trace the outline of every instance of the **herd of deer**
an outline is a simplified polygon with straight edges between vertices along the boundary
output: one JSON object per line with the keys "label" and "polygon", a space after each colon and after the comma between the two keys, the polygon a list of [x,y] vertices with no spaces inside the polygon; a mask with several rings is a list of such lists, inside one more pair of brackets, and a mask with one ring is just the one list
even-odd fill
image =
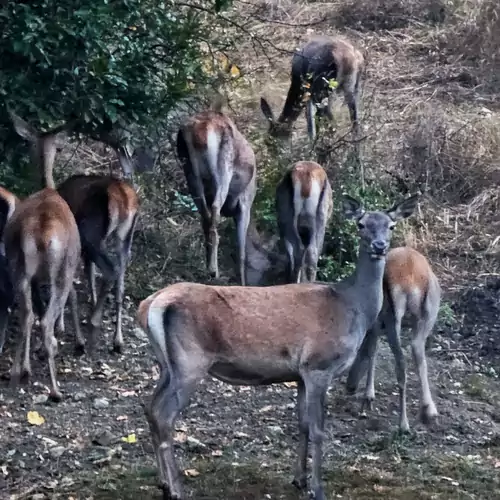
{"label": "herd of deer", "polygon": [[[183,498],[179,472],[175,464],[173,438],[175,422],[200,380],[208,374],[231,384],[260,385],[296,381],[300,438],[294,483],[299,488],[306,488],[306,467],[309,444],[312,452],[311,494],[317,499],[325,499],[320,475],[326,393],[330,384],[348,370],[347,391],[354,393],[361,379],[367,374],[363,406],[374,400],[374,373],[378,336],[384,331],[395,358],[400,400],[399,428],[409,430],[406,412],[406,368],[400,338],[402,318],[408,312],[414,319],[412,350],[420,381],[422,418],[427,421],[438,415],[428,384],[425,343],[436,320],[440,302],[440,286],[425,256],[408,247],[389,249],[392,231],[397,222],[411,215],[419,203],[416,194],[383,211],[365,211],[359,201],[344,195],[342,202],[344,216],[357,222],[360,247],[354,275],[336,284],[315,283],[317,263],[332,210],[332,189],[325,170],[313,161],[300,161],[285,173],[276,190],[276,207],[280,238],[286,251],[286,258],[260,246],[250,215],[256,191],[256,162],[253,149],[228,116],[218,108],[200,112],[186,120],[177,134],[177,153],[185,173],[188,188],[200,213],[205,241],[207,267],[212,277],[218,277],[218,226],[221,216],[234,218],[238,236],[240,286],[212,286],[194,283],[175,283],[145,298],[138,307],[138,321],[148,335],[162,372],[146,414],[151,430],[164,498]],[[15,130],[30,142],[33,158],[43,171],[46,187],[23,200],[0,188],[0,353],[4,346],[7,319],[16,297],[23,329],[10,376],[14,384],[30,372],[30,344],[35,312],[40,318],[51,378],[51,399],[60,400],[54,359],[58,348],[53,328],[64,329],[64,306],[70,300],[78,351],[83,351],[86,343],[79,326],[77,296],[73,284],[81,256],[88,278],[93,305],[90,346],[99,333],[105,301],[113,284],[116,289],[116,326],[113,349],[121,351],[123,343],[121,324],[124,279],[140,204],[137,193],[127,180],[97,175],[73,175],[55,189],[52,173],[57,132],[40,134],[11,111]],[[294,122],[305,106],[310,137],[315,135],[314,115],[324,97],[328,97],[327,115],[331,118],[332,95],[327,92],[332,77],[344,92],[355,132],[358,127],[358,92],[364,63],[362,54],[345,40],[315,37],[293,56],[290,89],[281,115],[276,121],[266,100],[260,103],[273,135],[289,135]],[[105,241],[116,238],[117,263],[105,251]],[[48,306],[42,299],[39,283],[47,278],[50,285]],[[105,278],[98,294],[95,285],[95,265]]]}

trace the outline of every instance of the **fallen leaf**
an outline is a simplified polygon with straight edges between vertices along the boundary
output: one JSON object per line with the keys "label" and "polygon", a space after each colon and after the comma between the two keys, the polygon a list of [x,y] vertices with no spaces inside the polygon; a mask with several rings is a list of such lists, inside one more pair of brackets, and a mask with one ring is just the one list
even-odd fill
{"label": "fallen leaf", "polygon": [[137,442],[137,439],[135,433],[133,433],[121,438],[121,440],[127,443],[132,444]]}
{"label": "fallen leaf", "polygon": [[117,417],[116,418],[117,421],[121,421],[128,420],[128,416],[122,415],[121,415]]}
{"label": "fallen leaf", "polygon": [[235,65],[232,65],[230,69],[230,73],[231,77],[236,78],[240,76],[240,72],[239,68]]}
{"label": "fallen leaf", "polygon": [[186,469],[185,471],[184,469],[184,474],[189,477],[196,477],[200,475],[200,473],[198,470],[194,469]]}
{"label": "fallen leaf", "polygon": [[223,454],[222,450],[213,450],[211,454],[212,456],[219,457],[223,455]]}
{"label": "fallen leaf", "polygon": [[184,443],[187,441],[188,437],[186,433],[182,431],[177,431],[174,436],[173,439],[175,442]]}
{"label": "fallen leaf", "polygon": [[38,426],[42,425],[45,421],[44,417],[43,417],[36,411],[29,411],[27,414],[27,419],[30,424]]}
{"label": "fallen leaf", "polygon": [[295,382],[284,382],[284,385],[288,388],[292,388],[297,387],[297,383]]}

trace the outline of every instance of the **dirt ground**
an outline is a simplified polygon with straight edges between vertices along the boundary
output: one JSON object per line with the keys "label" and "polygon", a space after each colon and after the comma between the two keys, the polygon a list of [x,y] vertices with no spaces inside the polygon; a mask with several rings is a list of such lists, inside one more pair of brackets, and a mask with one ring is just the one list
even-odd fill
{"label": "dirt ground", "polygon": [[[442,318],[428,347],[431,383],[441,417],[429,429],[418,422],[418,387],[408,351],[410,435],[397,434],[397,397],[391,353],[383,342],[377,370],[377,397],[373,410],[363,417],[358,414],[361,395],[346,397],[342,379],[329,393],[325,448],[324,477],[330,498],[467,499],[500,498],[500,384],[497,377],[500,291],[497,283],[471,288],[451,299],[449,317]],[[110,355],[112,321],[107,317],[96,361],[74,357],[71,333],[61,336],[58,375],[65,399],[57,405],[46,401],[48,370],[41,353],[35,354],[34,373],[31,384],[14,391],[7,386],[14,344],[12,337],[0,363],[2,378],[0,408],[2,445],[0,459],[0,499],[149,499],[162,498],[156,484],[156,467],[142,405],[151,393],[158,374],[144,333],[133,323],[134,306],[129,300],[125,322],[126,354]],[[283,384],[264,388],[234,387],[212,380],[204,381],[177,425],[177,454],[184,470],[186,489],[191,499],[304,499],[290,484],[297,445],[296,397],[294,388]],[[27,412],[36,410],[45,421],[39,425],[30,425]],[[15,319],[11,334],[17,330]]]}

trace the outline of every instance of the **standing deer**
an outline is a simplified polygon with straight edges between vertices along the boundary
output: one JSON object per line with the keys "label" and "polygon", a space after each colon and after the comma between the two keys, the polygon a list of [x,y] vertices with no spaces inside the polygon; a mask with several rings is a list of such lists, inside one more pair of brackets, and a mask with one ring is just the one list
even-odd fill
{"label": "standing deer", "polygon": [[239,267],[241,284],[245,286],[245,258],[246,238],[252,206],[256,190],[256,165],[255,156],[250,144],[239,131],[233,121],[218,108],[201,112],[187,119],[177,134],[177,153],[185,174],[189,191],[200,213],[205,241],[207,267],[212,277],[219,278],[218,259],[218,250],[219,240],[218,227],[221,216],[233,218],[237,229],[239,256]]}
{"label": "standing deer", "polygon": [[419,378],[421,392],[420,396],[421,418],[426,424],[438,415],[429,387],[425,345],[438,316],[441,292],[439,282],[426,258],[417,251],[409,247],[399,247],[391,250],[388,254],[384,277],[384,304],[378,319],[373,328],[369,330],[356,359],[349,373],[346,386],[349,393],[354,394],[361,379],[368,369],[365,393],[361,411],[363,411],[365,405],[370,409],[375,396],[374,382],[377,347],[379,332],[385,330],[388,342],[395,358],[396,375],[398,379],[400,412],[399,417],[399,428],[405,432],[409,430],[406,408],[406,371],[400,336],[403,317],[407,314],[413,319],[412,351]]}
{"label": "standing deer", "polygon": [[[50,297],[48,306],[42,316],[41,323],[45,347],[47,351],[51,382],[50,398],[58,402],[62,397],[57,385],[55,362],[55,356],[57,352],[57,341],[54,335],[55,321],[62,316],[69,294],[77,341],[83,345],[84,341],[79,327],[76,293],[73,287],[73,281],[79,261],[80,253],[80,240],[75,219],[67,204],[54,189],[47,187],[20,202],[6,225],[4,235],[5,251],[14,287],[20,298],[23,337],[19,342],[11,372],[11,383],[16,386],[22,376],[29,376],[31,372],[30,356],[32,327],[34,320],[32,296],[32,288],[35,281],[48,278],[50,285]],[[21,359],[24,344],[24,356],[22,366]]]}
{"label": "standing deer", "polygon": [[[128,181],[109,176],[93,175],[72,175],[57,188],[58,192],[67,203],[76,220],[81,240],[82,254],[94,308],[90,322],[92,327],[90,340],[92,345],[101,326],[105,302],[111,285],[116,282],[115,298],[116,306],[116,324],[113,345],[114,352],[121,352],[123,347],[122,322],[122,306],[124,290],[124,279],[130,253],[137,218],[139,202],[137,194]],[[19,135],[30,142],[32,157],[40,162],[45,181],[54,187],[53,164],[55,157],[55,135],[48,133],[40,133],[19,117],[13,115],[14,126]],[[114,237],[116,243],[118,263],[117,268],[107,255],[104,248],[106,242]],[[95,279],[95,264],[101,270],[104,280],[98,296],[96,292]],[[79,353],[84,349],[84,345],[79,341],[76,346]],[[64,317],[60,316],[60,329],[64,330]]]}
{"label": "standing deer", "polygon": [[269,131],[271,135],[286,138],[290,136],[293,124],[299,116],[305,104],[309,139],[314,140],[316,135],[315,116],[317,106],[328,96],[328,105],[325,112],[328,119],[333,120],[333,108],[335,96],[330,85],[332,79],[338,83],[337,89],[343,91],[349,110],[355,138],[359,137],[359,124],[358,120],[359,94],[362,74],[364,70],[364,58],[361,52],[348,41],[340,38],[333,38],[326,36],[314,36],[292,57],[291,82],[283,109],[279,117],[275,120],[271,107],[265,99],[261,97],[261,110],[270,123]]}
{"label": "standing deer", "polygon": [[395,223],[413,213],[418,199],[416,194],[385,211],[365,212],[358,201],[346,196],[343,205],[345,217],[357,220],[360,240],[359,256],[354,274],[339,284],[294,284],[266,287],[211,286],[193,283],[177,283],[158,291],[141,302],[138,309],[138,320],[148,336],[162,372],[146,414],[152,435],[164,498],[183,499],[179,472],[175,462],[173,437],[176,419],[188,403],[199,381],[208,374],[233,385],[265,385],[294,380],[298,385],[298,408],[300,439],[294,484],[301,489],[306,487],[306,468],[309,440],[312,445],[312,467],[311,490],[317,500],[325,500],[321,477],[322,448],[326,392],[332,380],[341,376],[351,365],[368,329],[372,327],[384,303],[382,283],[386,256]]}
{"label": "standing deer", "polygon": [[[90,321],[92,328],[90,340],[93,347],[96,336],[101,328],[105,302],[111,285],[116,282],[115,295],[116,322],[113,346],[114,352],[121,352],[123,347],[122,322],[122,306],[124,290],[124,279],[131,252],[132,242],[138,215],[139,200],[136,192],[129,182],[109,176],[93,175],[74,175],[59,185],[58,192],[67,202],[76,219],[82,243],[82,254],[94,308]],[[118,260],[117,268],[105,252],[105,243],[114,238]],[[95,265],[99,268],[104,276],[99,295],[96,294],[95,276]]]}
{"label": "standing deer", "polygon": [[331,216],[333,207],[331,186],[325,171],[318,163],[310,161],[300,161],[288,170],[278,185],[276,191],[276,206],[279,232],[289,258],[289,281],[299,283],[303,280],[302,270],[305,264],[305,274],[308,281],[315,281],[316,277],[318,259],[323,247],[323,243],[327,224]]}

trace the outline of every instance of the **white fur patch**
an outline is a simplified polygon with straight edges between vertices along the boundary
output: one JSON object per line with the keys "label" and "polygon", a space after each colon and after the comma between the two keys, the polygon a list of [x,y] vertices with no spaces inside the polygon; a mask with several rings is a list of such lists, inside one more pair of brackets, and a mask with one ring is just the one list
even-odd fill
{"label": "white fur patch", "polygon": [[168,360],[167,347],[166,349],[163,315],[165,310],[164,306],[155,307],[154,304],[156,299],[154,299],[149,306],[147,318],[147,332],[155,353],[158,358],[164,358],[159,362],[163,365]]}

